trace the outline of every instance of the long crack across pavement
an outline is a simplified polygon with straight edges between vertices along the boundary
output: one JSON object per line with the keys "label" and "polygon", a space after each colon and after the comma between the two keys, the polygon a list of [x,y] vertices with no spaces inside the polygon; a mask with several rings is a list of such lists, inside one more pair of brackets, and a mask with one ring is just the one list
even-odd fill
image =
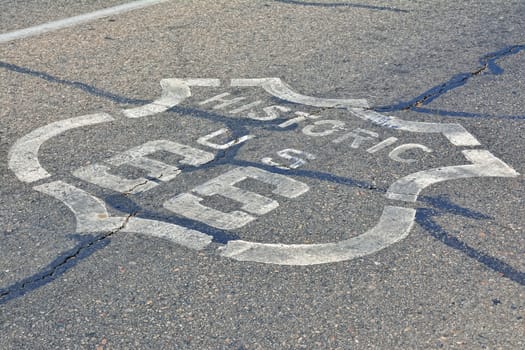
{"label": "long crack across pavement", "polygon": [[13,299],[20,297],[33,290],[51,282],[75,265],[81,260],[89,256],[98,249],[92,249],[99,245],[99,249],[104,247],[109,243],[108,239],[112,236],[123,230],[126,226],[131,218],[138,214],[135,212],[128,215],[123,222],[121,226],[112,231],[96,236],[89,240],[85,240],[86,237],[93,237],[88,235],[84,236],[76,235],[80,242],[76,247],[62,254],[58,257],[40,272],[34,275],[17,282],[9,286],[4,289],[0,290],[0,305],[4,304]]}
{"label": "long crack across pavement", "polygon": [[513,45],[492,53],[486,54],[480,58],[480,67],[470,72],[457,74],[452,77],[446,82],[433,87],[411,100],[388,106],[382,106],[371,108],[373,110],[379,112],[389,112],[416,109],[431,102],[449,92],[466,84],[472,78],[486,72],[496,75],[501,75],[504,70],[497,65],[497,61],[505,57],[517,54],[520,52],[525,50],[525,45]]}

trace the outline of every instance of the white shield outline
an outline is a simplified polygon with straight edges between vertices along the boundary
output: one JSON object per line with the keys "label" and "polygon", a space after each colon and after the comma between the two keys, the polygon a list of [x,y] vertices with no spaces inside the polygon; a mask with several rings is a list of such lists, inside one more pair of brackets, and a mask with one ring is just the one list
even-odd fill
{"label": "white shield outline", "polygon": [[[319,244],[279,244],[259,243],[240,240],[229,241],[221,250],[220,255],[238,260],[287,265],[309,265],[343,261],[375,253],[405,238],[409,233],[415,221],[416,209],[399,206],[385,206],[377,224],[365,233],[339,242]],[[165,238],[190,248],[199,250],[211,243],[212,237],[204,233],[169,223],[132,217],[109,217],[104,202],[88,193],[62,181],[56,181],[33,187],[34,189],[62,201],[76,216],[76,233],[119,229],[125,232],[136,233]],[[232,79],[228,85],[232,87],[260,87],[273,96],[286,101],[315,107],[345,109],[353,116],[383,127],[421,133],[442,133],[454,146],[480,146],[479,141],[462,126],[456,123],[434,123],[409,121],[381,114],[369,109],[366,99],[329,99],[307,96],[296,92],[278,78],[261,78],[257,79]],[[461,151],[471,164],[430,169],[405,176],[392,184],[386,194],[387,198],[415,203],[421,190],[434,183],[462,178],[477,177],[516,177],[520,174],[485,149],[470,149]],[[38,152],[42,144],[52,138],[71,129],[113,121],[113,117],[105,112],[62,120],[37,128],[17,141],[9,151],[8,166],[22,182],[33,183],[51,176],[38,161]],[[122,110],[126,118],[143,118],[163,112],[179,104],[191,95],[191,87],[222,87],[220,79],[161,79],[162,97],[144,106]]]}

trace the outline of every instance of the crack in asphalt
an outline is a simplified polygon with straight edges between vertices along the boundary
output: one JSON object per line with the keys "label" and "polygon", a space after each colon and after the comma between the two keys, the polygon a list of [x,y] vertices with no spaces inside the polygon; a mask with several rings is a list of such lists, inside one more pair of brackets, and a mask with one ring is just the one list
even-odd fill
{"label": "crack in asphalt", "polygon": [[[47,269],[43,272],[38,273],[21,281],[15,283],[8,287],[0,291],[0,305],[4,304],[10,300],[21,296],[35,289],[51,282],[57,277],[65,272],[67,269],[60,271],[77,258],[81,257],[83,253],[87,251],[121,231],[125,228],[131,218],[137,215],[137,211],[127,215],[121,226],[112,231],[97,236],[93,239],[86,242],[82,242],[72,250],[56,259],[54,263],[51,263]],[[92,254],[89,252],[86,257]]]}
{"label": "crack in asphalt", "polygon": [[433,87],[411,100],[388,106],[373,107],[372,110],[379,112],[387,112],[409,110],[413,110],[420,111],[416,109],[430,103],[436,99],[453,90],[465,85],[471,78],[487,73],[485,72],[496,75],[501,75],[504,70],[496,64],[497,61],[508,56],[517,54],[525,50],[525,45],[513,45],[498,51],[484,55],[479,59],[480,67],[470,72],[456,74],[446,82],[445,82]]}
{"label": "crack in asphalt", "polygon": [[122,193],[123,196],[129,196],[135,190],[140,187],[145,185],[149,183],[149,180],[146,180],[142,182],[137,184],[130,189]]}
{"label": "crack in asphalt", "polygon": [[[125,191],[120,194],[126,197],[133,194],[133,190],[134,191],[138,188],[146,185],[151,181],[156,182],[160,181],[163,176],[165,176],[161,173],[158,177],[154,177],[146,176],[146,180],[135,185],[128,190]],[[179,170],[183,171],[181,169],[179,166]]]}
{"label": "crack in asphalt", "polygon": [[468,80],[475,76],[480,74],[484,71],[488,69],[488,64],[485,64],[484,66],[472,72],[462,75],[456,76],[451,80],[437,87],[436,91],[434,93],[423,96],[420,100],[414,102],[410,105],[405,107],[404,110],[409,110],[414,107],[420,107],[424,105],[427,101],[431,101],[437,98],[446,93],[453,88],[461,86],[467,83]]}

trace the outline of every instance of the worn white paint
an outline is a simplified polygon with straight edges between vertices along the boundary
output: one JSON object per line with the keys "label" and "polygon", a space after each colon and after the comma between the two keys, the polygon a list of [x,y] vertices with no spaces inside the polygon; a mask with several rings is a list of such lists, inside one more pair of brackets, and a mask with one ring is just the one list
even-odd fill
{"label": "worn white paint", "polygon": [[[295,169],[302,166],[307,163],[307,160],[314,160],[317,158],[313,154],[299,150],[293,149],[285,149],[277,152],[277,155],[291,162],[288,168]],[[298,156],[304,157],[300,159]]]}
{"label": "worn white paint", "polygon": [[33,187],[36,190],[51,196],[63,202],[73,213],[76,219],[76,232],[103,232],[114,231],[123,225],[126,219],[125,217],[109,217],[106,207],[103,201],[74,186],[68,184],[62,181],[56,181]]}
{"label": "worn white paint", "polygon": [[441,133],[453,144],[457,146],[478,146],[480,145],[479,141],[462,126],[460,124],[452,123],[434,123],[410,121],[400,119],[396,117],[384,115],[369,109],[355,108],[349,108],[348,111],[353,115],[362,119],[370,121],[380,126],[397,129],[405,131],[421,133]]}
{"label": "worn white paint", "polygon": [[[299,150],[293,149],[283,149],[285,150],[278,151],[277,155],[282,158],[289,161],[289,165],[284,165],[280,163],[276,162],[270,157],[265,157],[261,159],[261,163],[271,166],[284,170],[296,169],[306,164],[310,160],[314,160],[317,158],[313,154]],[[298,157],[301,156],[302,158]]]}
{"label": "worn white paint", "polygon": [[416,209],[386,206],[376,226],[361,235],[339,242],[320,244],[274,244],[251,242],[240,240],[230,241],[222,250],[220,255],[241,261],[248,261],[284,265],[311,265],[344,261],[371,254],[387,247],[401,240],[407,236],[414,222]]}
{"label": "worn white paint", "polygon": [[189,229],[175,224],[153,220],[144,219],[131,216],[110,217],[103,201],[78,188],[61,181],[56,181],[33,187],[36,190],[51,196],[63,202],[73,213],[76,219],[76,232],[112,232],[117,231],[129,233],[137,233],[165,239],[169,240],[175,243],[189,248],[199,250],[204,248],[212,241],[212,237],[201,232]]}
{"label": "worn white paint", "polygon": [[425,188],[433,184],[445,181],[467,178],[478,177],[516,177],[520,175],[517,172],[487,150],[463,150],[462,153],[472,164],[443,167],[417,172],[404,177],[393,183],[389,188],[386,194],[386,198],[411,202],[415,202],[420,192]]}
{"label": "worn white paint", "polygon": [[202,198],[189,193],[184,193],[170,199],[163,204],[164,207],[174,213],[196,221],[202,222],[210,226],[227,230],[236,229],[242,227],[256,219],[256,217],[242,211],[237,210],[227,213],[201,204]]}
{"label": "worn white paint", "polygon": [[279,78],[261,78],[259,79],[231,79],[231,86],[236,87],[244,87],[257,86],[262,87],[265,91],[274,96],[284,100],[300,104],[318,107],[335,108],[345,108],[358,107],[365,108],[369,106],[365,99],[330,99],[308,96],[300,94],[294,91]]}
{"label": "worn white paint", "polygon": [[241,101],[245,99],[245,97],[237,97],[230,99],[228,99],[224,98],[230,95],[230,93],[225,92],[227,93],[222,93],[212,97],[199,103],[200,106],[207,105],[211,103],[218,103],[212,107],[212,108],[216,110],[218,109],[222,109],[231,105],[236,104]]}
{"label": "worn white paint", "polygon": [[236,187],[235,185],[249,178],[257,180],[275,186],[273,193],[288,198],[295,198],[303,194],[309,190],[308,186],[302,182],[298,181],[287,176],[266,171],[258,168],[250,167],[238,167],[220,175],[213,179],[193,189],[196,194],[206,196],[220,195],[243,204],[241,209],[253,214],[263,215],[278,207],[278,202],[253,192]]}
{"label": "worn white paint", "polygon": [[258,100],[252,102],[241,106],[230,111],[230,113],[235,114],[242,113],[253,109],[261,104],[264,101]]}
{"label": "worn white paint", "polygon": [[160,83],[162,90],[162,94],[160,98],[149,104],[142,106],[123,110],[124,115],[129,118],[141,118],[157,114],[166,111],[182,102],[185,99],[191,96],[191,86],[203,86],[216,87],[220,85],[220,80],[216,79],[163,79]]}
{"label": "worn white paint", "polygon": [[94,20],[127,12],[133,10],[143,8],[168,1],[170,0],[139,0],[96,11],[42,24],[35,26],[6,33],[0,34],[0,43],[3,43],[23,38],[39,35],[47,32],[54,31],[64,28],[70,27],[89,22]]}
{"label": "worn white paint", "polygon": [[112,121],[114,120],[109,114],[103,113],[97,113],[58,121],[38,128],[19,139],[11,148],[8,155],[8,166],[21,181],[29,183],[37,181],[51,176],[41,165],[38,158],[38,153],[42,144],[52,138],[69,130],[85,126],[93,125]]}
{"label": "worn white paint", "polygon": [[[192,190],[197,195],[186,193],[174,197],[164,203],[164,207],[173,212],[191,219],[203,222],[211,226],[222,229],[230,229],[239,228],[256,219],[253,215],[264,215],[278,207],[279,203],[275,200],[250,191],[239,188],[234,185],[249,178],[255,179],[276,186],[272,193],[288,198],[295,198],[307,192],[309,188],[306,184],[281,174],[272,173],[264,170],[252,167],[239,167],[222,174]],[[210,196],[219,195],[240,202],[242,210],[225,213],[215,209],[207,207],[201,204],[202,198],[195,195],[204,196]]]}
{"label": "worn white paint", "polygon": [[368,140],[372,140],[380,135],[375,132],[364,129],[358,128],[354,130],[337,138],[332,141],[334,143],[341,143],[349,138],[352,138],[352,142],[350,145],[351,148],[358,149],[362,144],[364,142]]}
{"label": "worn white paint", "polygon": [[397,142],[398,140],[398,138],[394,137],[390,137],[386,139],[371,147],[367,149],[367,152],[372,154],[377,152]]}
{"label": "worn white paint", "polygon": [[[174,141],[161,139],[147,142],[139,146],[130,149],[108,159],[107,162],[115,166],[120,166],[126,164],[135,165],[144,169],[151,171],[150,175],[157,178],[162,172],[164,181],[169,181],[180,172],[178,168],[170,166],[164,163],[149,163],[143,164],[139,162],[148,156],[161,151],[184,157],[178,161],[180,164],[189,165],[194,167],[209,163],[215,158],[214,154],[186,145]],[[172,176],[170,173],[174,173]]]}
{"label": "worn white paint", "polygon": [[[315,137],[321,137],[330,135],[337,131],[344,130],[345,126],[344,122],[337,120],[330,120],[326,119],[317,121],[312,124],[308,125],[301,130],[305,135]],[[330,126],[328,128],[319,126],[325,126],[326,125]],[[321,131],[317,130],[321,128]]]}
{"label": "worn white paint", "polygon": [[403,153],[413,149],[419,149],[427,153],[431,153],[433,149],[431,149],[426,146],[421,144],[416,144],[411,143],[407,144],[403,144],[399,146],[398,146],[391,151],[388,156],[393,160],[404,163],[411,163],[416,162],[416,159],[410,158],[405,158],[401,156]]}
{"label": "worn white paint", "polygon": [[236,139],[231,140],[228,142],[222,144],[218,144],[210,141],[212,139],[225,134],[229,134],[229,130],[225,128],[222,128],[218,130],[204,136],[198,138],[197,143],[217,150],[224,150],[249,140],[255,137],[254,135],[244,135]]}
{"label": "worn white paint", "polygon": [[[160,151],[172,153],[184,157],[178,163],[195,167],[201,165],[211,162],[214,158],[214,154],[172,141],[166,140],[155,140],[130,149],[117,155],[105,160],[106,163],[116,167],[124,165],[128,165],[148,171],[148,177],[156,179],[165,182],[169,181],[176,177],[181,171],[177,166],[167,164],[157,160],[149,158],[147,156]],[[127,179],[117,175],[110,173],[111,167],[100,163],[95,163],[83,167],[74,171],[73,175],[81,179],[99,186],[123,193],[137,193],[144,192],[158,186],[157,182],[141,177],[133,179]]]}
{"label": "worn white paint", "polygon": [[314,115],[304,112],[302,112],[298,111],[298,112],[293,113],[299,117],[292,118],[278,125],[279,127],[284,128],[288,127],[295,124],[298,124],[308,119],[313,119],[311,120],[319,119],[323,116],[318,115]]}
{"label": "worn white paint", "polygon": [[264,157],[261,159],[261,163],[266,165],[274,167],[279,169],[286,170],[290,170],[291,168],[280,163],[275,162],[271,157]]}
{"label": "worn white paint", "polygon": [[85,181],[95,184],[101,187],[110,189],[117,192],[124,193],[136,194],[150,190],[158,185],[156,182],[143,178],[128,179],[112,173],[110,171],[112,167],[103,164],[95,163],[80,168],[72,172],[74,176]]}
{"label": "worn white paint", "polygon": [[247,113],[247,117],[254,120],[265,121],[269,121],[274,120],[280,117],[281,117],[282,113],[290,112],[292,110],[289,108],[284,106],[276,105],[272,105],[263,108],[264,115],[263,116],[259,116],[255,111],[252,111]]}
{"label": "worn white paint", "polygon": [[207,196],[220,195],[224,197],[232,199],[242,204],[242,209],[253,214],[263,215],[275,209],[279,206],[279,203],[275,200],[247,190],[236,187],[235,184],[246,179],[247,177],[239,171],[234,170],[223,174],[208,182],[195,188],[194,192],[200,195]]}

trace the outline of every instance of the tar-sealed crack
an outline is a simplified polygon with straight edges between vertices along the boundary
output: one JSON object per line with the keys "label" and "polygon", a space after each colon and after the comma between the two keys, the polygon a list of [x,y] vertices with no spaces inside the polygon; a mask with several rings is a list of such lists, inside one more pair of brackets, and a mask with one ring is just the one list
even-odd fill
{"label": "tar-sealed crack", "polygon": [[473,77],[486,73],[497,75],[503,74],[503,69],[497,65],[497,61],[505,57],[517,54],[524,50],[525,50],[525,45],[513,45],[493,53],[490,53],[480,58],[480,67],[470,72],[457,74],[452,77],[446,82],[433,87],[422,94],[409,101],[399,103],[394,105],[370,108],[371,109],[378,112],[387,112],[409,110],[426,105],[445,94],[457,88],[465,85]]}
{"label": "tar-sealed crack", "polygon": [[136,190],[136,189],[149,183],[149,182],[150,181],[146,180],[142,182],[137,184],[130,189],[122,193],[123,196],[127,196],[129,195]]}
{"label": "tar-sealed crack", "polygon": [[488,69],[488,61],[483,66],[471,72],[457,75],[447,82],[438,86],[435,92],[424,96],[419,100],[414,102],[410,105],[404,108],[404,110],[408,110],[414,107],[420,107],[424,105],[428,101],[433,100],[438,97],[455,88],[466,84],[468,80],[475,76],[479,75]]}
{"label": "tar-sealed crack", "polygon": [[48,271],[38,274],[33,278],[29,278],[14,284],[4,290],[0,290],[0,305],[12,299],[11,295],[17,296],[22,295],[36,287],[43,285],[54,280],[58,271],[63,267],[64,267],[73,260],[77,258],[84,252],[90,248],[116,234],[125,228],[131,218],[137,215],[136,211],[128,215],[120,226],[114,230],[103,234],[76,248],[57,262],[48,268]]}
{"label": "tar-sealed crack", "polygon": [[420,107],[424,105],[426,101],[432,100],[444,94],[450,90],[456,87],[463,85],[471,78],[476,75],[478,75],[482,72],[487,69],[487,65],[475,71],[462,75],[457,79],[451,80],[448,82],[439,86],[437,89],[437,91],[431,94],[423,96],[422,98],[405,107],[404,110],[409,110],[415,107]]}

